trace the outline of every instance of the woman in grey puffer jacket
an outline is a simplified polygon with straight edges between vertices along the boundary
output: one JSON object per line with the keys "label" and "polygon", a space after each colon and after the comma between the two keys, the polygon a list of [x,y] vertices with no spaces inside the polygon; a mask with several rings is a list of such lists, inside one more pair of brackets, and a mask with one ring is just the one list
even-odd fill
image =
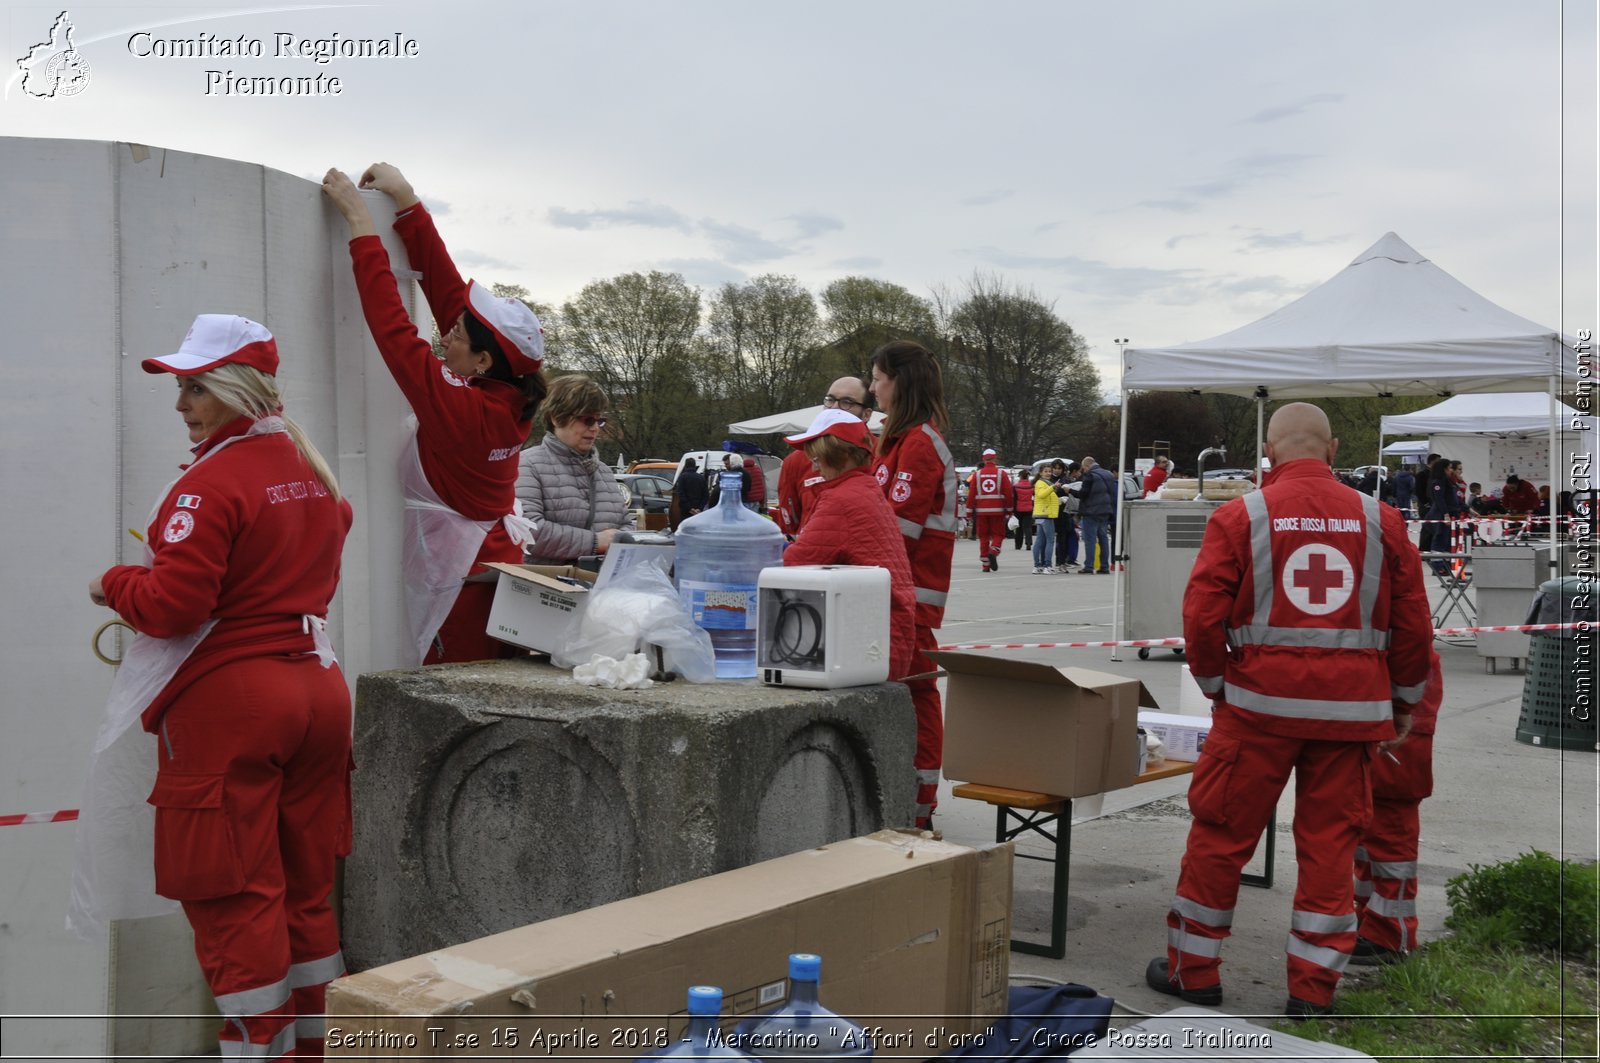
{"label": "woman in grey puffer jacket", "polygon": [[603,391],[590,378],[571,374],[554,379],[540,411],[548,431],[540,443],[521,452],[516,492],[524,517],[536,523],[535,541],[525,554],[528,564],[567,565],[582,555],[605,553],[617,529],[634,527],[633,513],[625,507],[622,491],[612,469],[600,462],[594,444],[606,421],[608,401]]}

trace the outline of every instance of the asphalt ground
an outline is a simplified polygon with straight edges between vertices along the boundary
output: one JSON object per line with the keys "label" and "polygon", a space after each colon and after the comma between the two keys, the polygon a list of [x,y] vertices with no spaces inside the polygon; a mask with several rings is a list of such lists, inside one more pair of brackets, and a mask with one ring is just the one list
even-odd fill
{"label": "asphalt ground", "polygon": [[[1597,857],[1597,757],[1593,751],[1562,751],[1515,742],[1525,675],[1501,658],[1492,674],[1468,637],[1437,642],[1443,664],[1444,695],[1435,742],[1435,793],[1421,808],[1419,921],[1423,942],[1445,935],[1445,883],[1475,865],[1489,865],[1537,848],[1570,859],[1593,860]],[[1011,973],[1085,984],[1117,1000],[1114,1027],[1137,1021],[1137,1013],[1161,1014],[1186,1004],[1146,987],[1143,974],[1149,959],[1165,954],[1165,922],[1189,825],[1186,776],[1106,794],[1097,816],[1092,798],[1074,802],[1066,958],[1055,960],[1011,952]],[[958,540],[941,644],[993,641],[1039,642],[1111,640],[1113,576],[1033,575],[1030,554],[1006,544],[996,573],[982,573],[975,541]],[[1278,807],[1275,880],[1271,889],[1241,887],[1233,932],[1222,949],[1223,1011],[1242,1017],[1280,1018],[1287,998],[1284,949],[1296,879],[1292,779]],[[1139,678],[1166,710],[1176,711],[1183,659],[1160,648],[1141,662],[1133,649],[1098,649],[985,651]],[[1052,868],[1039,860],[1016,861],[1013,913],[1014,936],[1048,941]],[[953,797],[949,779],[942,784],[935,826],[952,842],[977,845],[994,840],[995,809],[985,803]],[[1042,837],[1018,841],[1018,852],[1044,856],[1054,851]],[[1245,871],[1262,870],[1261,847]]]}

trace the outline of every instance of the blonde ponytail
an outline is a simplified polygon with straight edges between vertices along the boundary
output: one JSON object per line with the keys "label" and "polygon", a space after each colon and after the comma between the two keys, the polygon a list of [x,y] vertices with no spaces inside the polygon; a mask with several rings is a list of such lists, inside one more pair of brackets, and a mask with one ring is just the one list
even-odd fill
{"label": "blonde ponytail", "polygon": [[282,400],[275,378],[251,367],[233,363],[228,363],[194,377],[225,405],[239,414],[254,419],[277,415],[284,423],[288,434],[301,455],[327,489],[336,497],[341,497],[336,478],[331,468],[304,431],[295,421],[282,413]]}

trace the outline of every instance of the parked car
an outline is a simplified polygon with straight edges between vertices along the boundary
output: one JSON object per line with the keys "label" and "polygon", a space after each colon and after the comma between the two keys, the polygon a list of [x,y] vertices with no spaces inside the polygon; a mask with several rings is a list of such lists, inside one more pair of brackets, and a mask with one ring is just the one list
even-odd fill
{"label": "parked car", "polygon": [[642,509],[649,513],[666,513],[670,507],[672,482],[662,477],[650,474],[624,473],[616,477],[623,490],[625,502],[628,508]]}

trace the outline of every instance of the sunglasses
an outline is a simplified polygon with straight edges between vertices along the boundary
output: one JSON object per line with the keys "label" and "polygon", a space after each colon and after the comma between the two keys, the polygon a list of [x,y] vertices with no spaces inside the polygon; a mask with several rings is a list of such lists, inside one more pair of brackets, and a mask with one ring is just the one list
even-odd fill
{"label": "sunglasses", "polygon": [[571,419],[573,422],[580,423],[589,428],[604,428],[607,423],[607,418],[603,416],[587,415],[576,416]]}

